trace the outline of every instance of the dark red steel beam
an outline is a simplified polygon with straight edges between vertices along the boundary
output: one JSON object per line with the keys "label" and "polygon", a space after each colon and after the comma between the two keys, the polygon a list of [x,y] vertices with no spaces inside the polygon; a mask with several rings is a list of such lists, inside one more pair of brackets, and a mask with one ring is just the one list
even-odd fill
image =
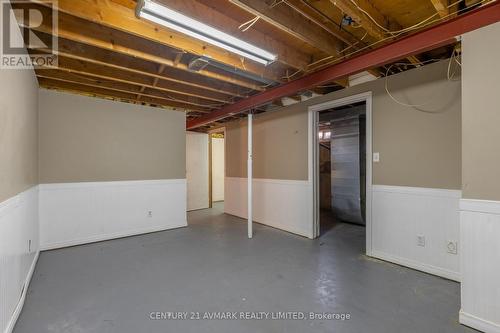
{"label": "dark red steel beam", "polygon": [[377,67],[417,54],[455,42],[455,37],[491,24],[500,21],[500,1],[496,1],[465,14],[405,37],[363,54],[358,55],[337,64],[332,65],[321,70],[247,98],[200,117],[187,122],[187,129],[193,129],[235,114],[241,113],[280,98],[292,95],[298,92],[310,89],[322,84]]}

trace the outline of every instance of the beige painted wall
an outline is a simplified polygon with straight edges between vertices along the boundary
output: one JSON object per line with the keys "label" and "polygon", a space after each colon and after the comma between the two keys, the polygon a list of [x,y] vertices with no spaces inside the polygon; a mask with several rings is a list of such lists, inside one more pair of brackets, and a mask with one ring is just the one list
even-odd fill
{"label": "beige painted wall", "polygon": [[[38,120],[37,110],[38,106],[38,84],[33,70],[27,70],[0,69],[0,202],[5,200],[33,186],[38,184],[38,144],[37,140]],[[20,32],[14,35],[20,39]]]}
{"label": "beige painted wall", "polygon": [[40,183],[53,183],[168,179],[186,179],[185,113],[99,99],[45,90],[40,90],[39,95],[40,125],[39,129],[40,155],[39,169],[40,175]]}
{"label": "beige painted wall", "polygon": [[[273,179],[307,180],[308,136],[307,130],[308,122],[307,108],[312,105],[368,91],[373,91],[373,150],[381,154],[381,162],[373,165],[374,184],[452,189],[461,189],[461,86],[459,81],[450,82],[446,79],[448,62],[444,61],[419,68],[390,77],[389,86],[394,96],[407,103],[418,104],[430,101],[419,109],[435,113],[422,112],[415,109],[402,106],[391,100],[384,89],[384,78],[319,97],[309,101],[284,108],[272,113],[263,114],[256,117],[254,128],[254,172],[256,178]],[[228,177],[246,177],[246,119],[227,125],[227,160],[226,171]]]}
{"label": "beige painted wall", "polygon": [[500,179],[498,172],[500,165],[500,104],[498,98],[500,90],[500,74],[499,61],[500,45],[499,41],[500,31],[500,23],[497,23],[469,33],[463,36],[463,80],[462,84],[463,90],[463,197],[470,199],[492,200],[500,201]]}
{"label": "beige painted wall", "polygon": [[[291,107],[285,112],[277,112],[266,114],[265,116],[255,117],[254,124],[254,177],[268,179],[307,179],[307,114],[303,111],[303,107]],[[246,177],[247,165],[247,121],[242,121],[229,124],[226,128],[226,177]]]}

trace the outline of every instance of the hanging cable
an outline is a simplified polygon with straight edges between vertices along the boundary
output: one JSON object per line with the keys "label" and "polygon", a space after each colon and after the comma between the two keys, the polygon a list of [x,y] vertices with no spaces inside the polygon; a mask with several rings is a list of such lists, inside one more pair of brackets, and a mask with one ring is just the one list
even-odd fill
{"label": "hanging cable", "polygon": [[[328,62],[318,67],[313,69],[313,70],[317,70],[324,67],[340,62],[347,58],[356,54],[364,51],[384,42],[391,39],[396,38],[404,33],[400,33],[400,34],[393,36],[392,35],[376,41],[359,49],[337,58],[330,62]],[[469,9],[468,8],[464,8],[440,18],[435,19],[424,24],[421,28],[426,27],[434,23],[442,21],[452,16],[457,15]],[[483,0],[481,6],[484,6],[490,3],[497,1],[498,0]],[[319,61],[312,63],[308,67],[320,62]],[[326,58],[335,58],[332,55]],[[312,70],[312,69],[308,69],[308,72]],[[327,59],[325,59],[320,60],[323,61]]]}
{"label": "hanging cable", "polygon": [[[390,30],[378,22],[365,10],[356,3],[355,0],[350,0],[352,4],[354,4],[358,10],[365,14],[374,24],[388,34],[396,34],[405,32],[410,31],[416,29],[421,25],[425,23],[440,14],[436,13],[417,23],[409,27],[404,28],[399,30]],[[446,7],[448,9],[458,4],[465,0],[459,0],[454,2]]]}
{"label": "hanging cable", "polygon": [[251,28],[254,25],[258,22],[261,17],[260,16],[256,16],[256,17],[240,25],[240,26],[237,28],[243,32],[245,32]]}
{"label": "hanging cable", "polygon": [[461,79],[454,79],[455,76],[457,71],[456,69],[456,67],[452,74],[451,71],[453,62],[459,65],[459,67],[461,67],[461,63],[458,60],[459,54],[457,50],[457,48],[456,46],[453,50],[452,55],[450,58],[449,65],[448,63],[447,77],[449,81],[458,81]]}
{"label": "hanging cable", "polygon": [[278,5],[285,2],[285,0],[274,0],[272,4],[268,7],[271,8],[273,8]]}
{"label": "hanging cable", "polygon": [[[392,67],[396,65],[416,66],[420,64],[396,63],[391,65],[387,68],[385,80],[385,90],[389,97],[396,103],[403,106],[407,107],[416,108],[416,110],[426,113],[432,113],[434,114],[439,112],[417,109],[430,104],[436,100],[436,97],[429,99],[425,102],[420,104],[411,104],[402,102],[393,96],[389,89],[389,73]],[[451,58],[450,56],[447,74],[447,79],[449,82],[454,81],[459,81],[453,79],[457,71],[450,73],[451,69],[451,64],[456,60],[457,54],[457,49],[455,48],[452,53]],[[422,65],[439,61],[442,59],[429,59],[421,62]]]}

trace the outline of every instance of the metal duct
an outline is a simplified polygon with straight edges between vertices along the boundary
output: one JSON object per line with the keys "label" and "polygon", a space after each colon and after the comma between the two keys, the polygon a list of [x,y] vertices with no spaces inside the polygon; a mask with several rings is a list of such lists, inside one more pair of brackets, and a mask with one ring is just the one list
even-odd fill
{"label": "metal duct", "polygon": [[360,115],[355,116],[332,121],[331,151],[332,179],[332,209],[337,217],[341,220],[348,222],[365,225],[364,214],[364,204],[363,202],[365,195],[364,191],[365,187],[364,180],[365,168],[361,165],[365,162],[362,157],[364,153],[365,145],[361,143],[364,139],[364,135],[360,130],[363,125],[360,121]]}

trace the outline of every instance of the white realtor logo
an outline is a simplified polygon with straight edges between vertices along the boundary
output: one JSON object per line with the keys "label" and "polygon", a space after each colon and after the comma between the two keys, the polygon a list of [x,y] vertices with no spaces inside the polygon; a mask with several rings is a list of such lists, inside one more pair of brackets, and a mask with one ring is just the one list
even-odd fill
{"label": "white realtor logo", "polygon": [[[57,11],[53,9],[55,4],[55,0],[45,0],[35,3],[25,0],[0,0],[1,4],[0,11],[0,16],[3,22],[2,26],[0,48],[0,68],[9,69],[25,69],[34,67],[43,68],[57,66],[57,58],[56,54],[58,45],[57,40]],[[39,30],[45,31],[42,34]],[[29,53],[25,52],[29,49]]]}

